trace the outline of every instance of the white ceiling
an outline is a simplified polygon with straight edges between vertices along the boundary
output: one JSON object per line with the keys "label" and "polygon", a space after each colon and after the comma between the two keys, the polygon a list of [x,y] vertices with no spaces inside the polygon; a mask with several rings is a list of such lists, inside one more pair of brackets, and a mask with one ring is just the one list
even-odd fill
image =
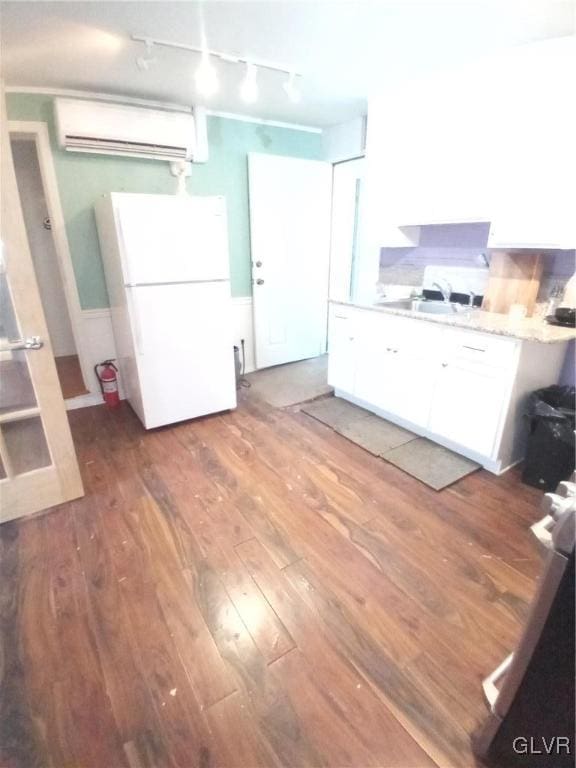
{"label": "white ceiling", "polygon": [[[337,123],[364,113],[368,93],[386,81],[441,68],[458,66],[461,62],[510,45],[574,32],[575,0],[455,0],[444,2],[403,0],[311,1],[261,0],[257,2],[206,0],[202,2],[1,2],[1,60],[5,84],[87,90],[186,104],[203,103],[215,110],[244,113],[264,118],[321,126]],[[203,17],[208,47],[255,58],[266,59],[303,73],[301,104],[291,105],[281,87],[282,74],[259,72],[260,98],[255,105],[246,106],[237,95],[243,68],[238,65],[218,63],[222,87],[208,103],[195,94],[193,75],[197,55],[170,49],[158,49],[156,63],[145,73],[136,68],[135,59],[144,49],[129,38],[134,33],[201,46],[201,18]]]}

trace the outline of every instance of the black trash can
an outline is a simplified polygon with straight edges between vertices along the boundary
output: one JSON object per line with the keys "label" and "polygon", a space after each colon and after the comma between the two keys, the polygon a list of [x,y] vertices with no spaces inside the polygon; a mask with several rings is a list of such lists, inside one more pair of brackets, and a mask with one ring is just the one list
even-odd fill
{"label": "black trash can", "polygon": [[524,483],[549,491],[554,491],[560,481],[568,479],[575,468],[576,455],[575,446],[575,403],[576,391],[575,387],[553,386],[532,392],[529,398],[526,414],[530,422],[530,428],[522,478]]}

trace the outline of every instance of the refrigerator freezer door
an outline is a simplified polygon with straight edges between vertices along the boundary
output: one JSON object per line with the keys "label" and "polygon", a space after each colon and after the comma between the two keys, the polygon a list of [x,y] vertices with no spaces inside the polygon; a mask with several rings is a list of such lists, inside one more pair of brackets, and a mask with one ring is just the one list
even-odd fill
{"label": "refrigerator freezer door", "polygon": [[121,246],[124,280],[127,285],[157,284],[209,280],[229,279],[229,265],[225,201],[223,197],[183,197],[164,195],[128,194],[117,194],[113,196]]}
{"label": "refrigerator freezer door", "polygon": [[231,316],[230,286],[227,282],[180,284],[127,288],[135,346],[135,354],[142,397],[142,412],[137,411],[147,429],[236,407],[236,395]]}

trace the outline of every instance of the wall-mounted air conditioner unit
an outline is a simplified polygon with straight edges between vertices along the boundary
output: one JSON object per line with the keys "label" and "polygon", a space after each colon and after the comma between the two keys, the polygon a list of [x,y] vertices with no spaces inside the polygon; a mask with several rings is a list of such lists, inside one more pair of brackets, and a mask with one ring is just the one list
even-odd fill
{"label": "wall-mounted air conditioner unit", "polygon": [[55,116],[59,146],[68,151],[137,157],[169,161],[207,162],[208,152],[204,111],[196,108],[193,114],[86,100],[57,98],[55,102]]}

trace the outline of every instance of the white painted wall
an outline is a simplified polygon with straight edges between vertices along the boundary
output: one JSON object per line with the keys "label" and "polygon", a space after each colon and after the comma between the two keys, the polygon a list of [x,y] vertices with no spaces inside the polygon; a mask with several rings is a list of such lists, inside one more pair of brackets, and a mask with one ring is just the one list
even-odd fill
{"label": "white painted wall", "polygon": [[322,138],[324,159],[333,163],[357,157],[364,154],[366,129],[366,116],[361,116],[351,120],[328,127],[323,130]]}
{"label": "white painted wall", "polygon": [[26,228],[42,302],[53,350],[56,357],[77,354],[56,253],[51,232],[43,227],[44,220],[48,215],[36,149],[34,142],[25,140],[12,140],[12,151]]}

